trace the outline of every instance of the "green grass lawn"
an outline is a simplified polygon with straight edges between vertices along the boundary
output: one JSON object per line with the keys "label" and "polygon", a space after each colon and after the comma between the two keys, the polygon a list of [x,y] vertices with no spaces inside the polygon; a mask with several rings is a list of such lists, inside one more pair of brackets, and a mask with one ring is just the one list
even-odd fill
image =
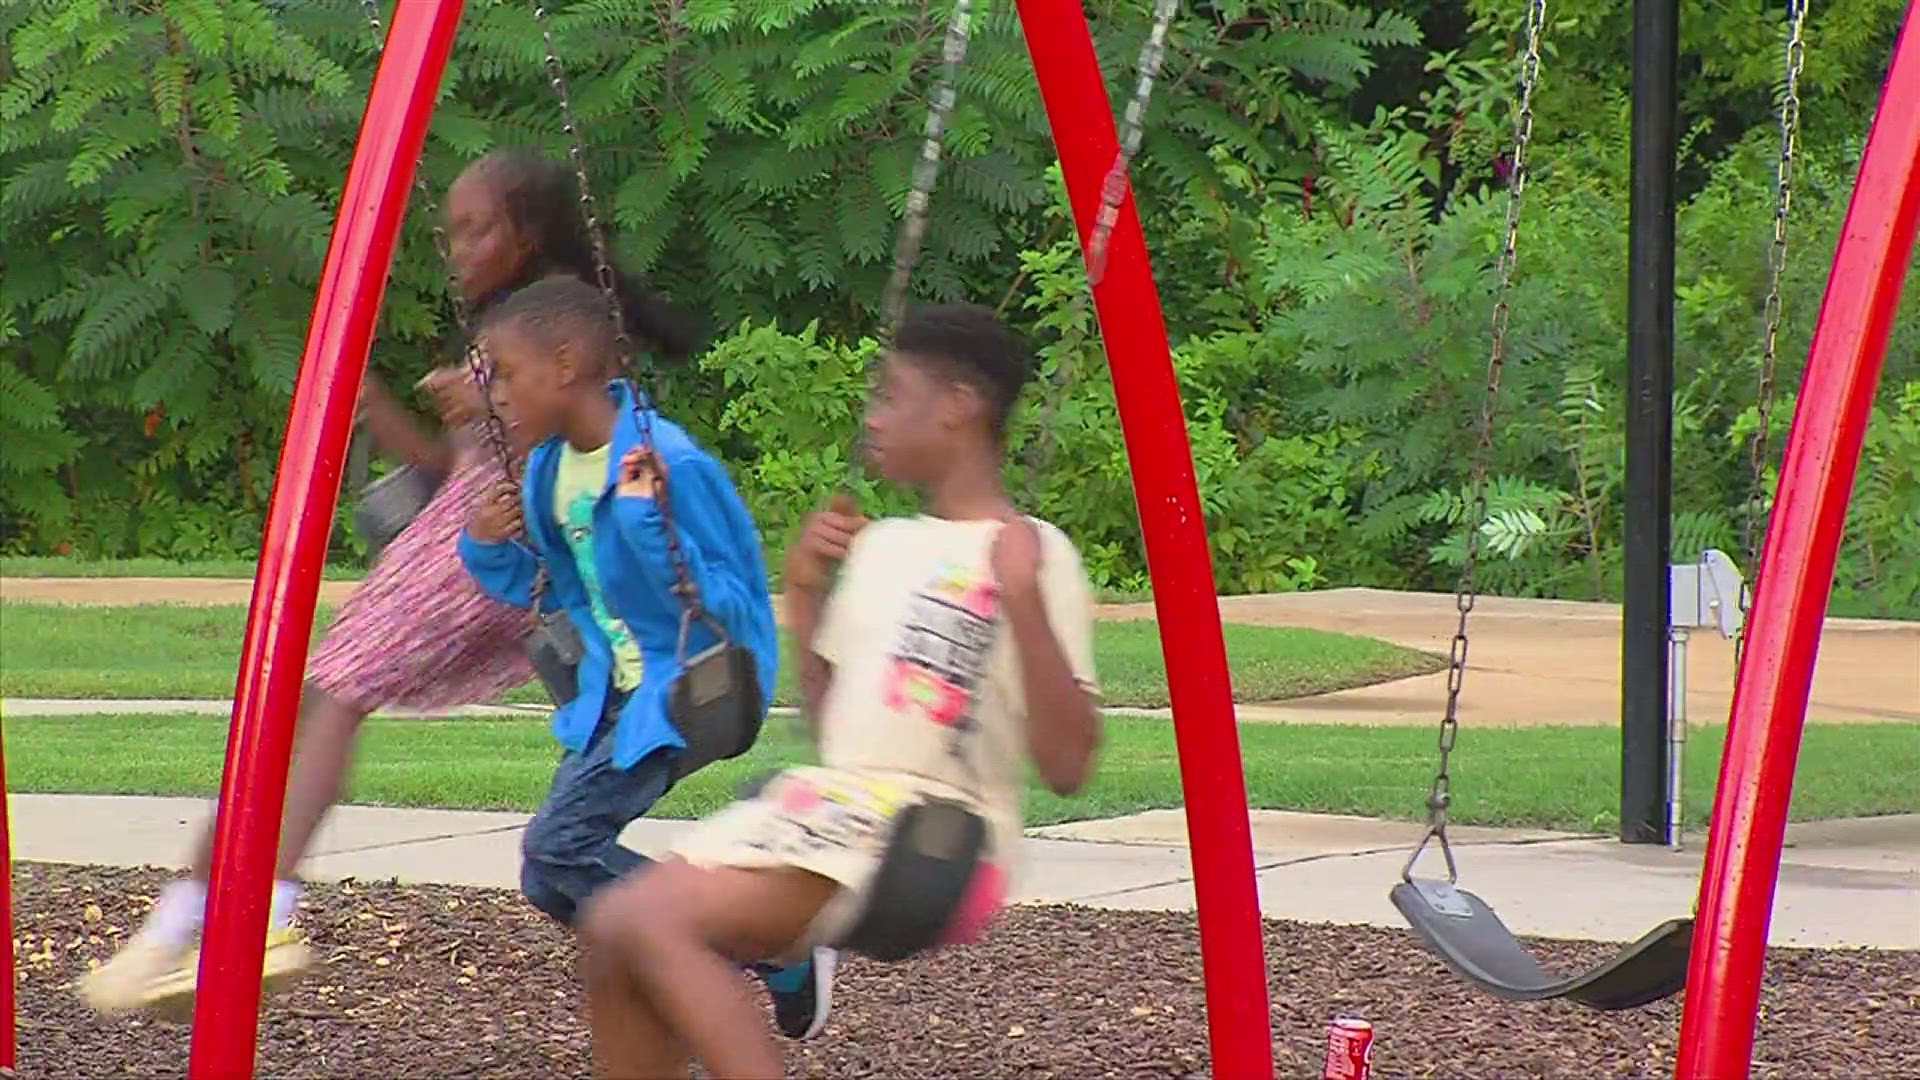
{"label": "green grass lawn", "polygon": [[[95,560],[63,556],[31,556],[9,555],[0,557],[0,577],[37,578],[106,578],[129,577],[174,578],[224,578],[253,579],[258,564],[252,559],[198,560],[185,561],[149,558]],[[330,581],[357,580],[366,573],[364,566],[330,565],[323,569],[323,578]]]}
{"label": "green grass lawn", "polygon": [[[132,577],[195,577],[252,579],[257,563],[249,559],[173,561],[154,558],[109,559],[86,559],[63,556],[32,556],[0,555],[0,577],[70,577],[93,578]],[[1857,617],[1920,620],[1920,604],[1899,604],[1884,610],[1867,600],[1836,595],[1831,601],[1828,614],[1835,617]],[[329,565],[322,571],[325,581],[357,580],[367,572],[364,567],[351,565]],[[1099,595],[1102,603],[1144,602],[1152,599],[1150,593],[1125,593],[1108,590]]]}
{"label": "green grass lawn", "polygon": [[[369,722],[347,798],[354,803],[532,811],[543,795],[558,753],[543,721],[487,718],[440,721],[378,720]],[[226,729],[225,718],[169,715],[103,715],[73,718],[9,718],[4,721],[9,785],[13,791],[208,796],[217,789]],[[1453,762],[1455,822],[1605,832],[1617,827],[1618,733],[1607,728],[1549,727],[1465,732]],[[1251,806],[1393,818],[1417,818],[1431,774],[1434,736],[1425,728],[1247,725],[1240,730]],[[1920,724],[1890,725],[1810,725],[1805,734],[1792,812],[1795,820],[1920,811]],[[1180,805],[1180,785],[1171,726],[1161,719],[1111,717],[1095,780],[1081,794],[1064,799],[1030,786],[1027,820],[1042,825]],[[753,752],[687,779],[662,802],[655,816],[698,817],[722,805],[741,781],[763,769],[809,759],[791,721],[776,717]],[[1698,729],[1688,747],[1686,809],[1690,827],[1702,825],[1710,804],[1723,728]]]}
{"label": "green grass lawn", "polygon": [[[222,698],[232,695],[245,617],[245,608],[165,605],[90,607],[0,601],[0,696],[43,698]],[[1368,638],[1312,630],[1231,625],[1225,630],[1237,697],[1244,701],[1267,701],[1325,692],[1438,670],[1444,665],[1438,657]],[[1144,621],[1104,622],[1096,627],[1096,664],[1110,705],[1157,708],[1168,703],[1163,661],[1154,623]],[[774,698],[783,705],[794,701],[791,664],[784,664]],[[507,694],[508,701],[538,703],[545,699],[537,683]],[[316,638],[331,614],[323,609],[316,623]]]}

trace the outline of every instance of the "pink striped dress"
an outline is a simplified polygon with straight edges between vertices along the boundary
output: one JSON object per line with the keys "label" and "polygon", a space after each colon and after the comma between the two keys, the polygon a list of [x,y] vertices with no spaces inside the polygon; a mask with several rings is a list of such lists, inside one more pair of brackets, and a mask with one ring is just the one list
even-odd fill
{"label": "pink striped dress", "polygon": [[308,679],[314,686],[345,705],[368,712],[384,707],[435,710],[487,702],[534,677],[519,640],[528,625],[528,613],[488,599],[468,575],[457,553],[457,541],[481,496],[496,484],[503,473],[496,455],[472,427],[456,434],[456,467],[421,514],[385,549],[368,576],[340,608],[326,634],[309,656]]}

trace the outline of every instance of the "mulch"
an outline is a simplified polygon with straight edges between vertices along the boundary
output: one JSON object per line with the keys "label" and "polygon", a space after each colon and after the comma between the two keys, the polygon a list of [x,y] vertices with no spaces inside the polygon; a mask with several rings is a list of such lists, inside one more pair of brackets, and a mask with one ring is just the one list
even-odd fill
{"label": "mulch", "polygon": [[[1187,915],[1037,905],[1012,909],[984,943],[894,967],[849,959],[836,986],[834,1018],[823,1037],[789,1047],[790,1075],[881,1078],[1200,1077],[1209,1075],[1203,998],[1194,921]],[[259,1077],[554,1078],[588,1076],[590,1062],[570,940],[508,891],[347,881],[311,889],[302,916],[323,964],[295,990],[270,1002],[261,1025]],[[1278,1077],[1319,1077],[1329,1017],[1356,1015],[1375,1024],[1374,1076],[1381,1078],[1669,1077],[1680,1009],[1673,1000],[1627,1014],[1599,1014],[1566,1004],[1508,1005],[1467,992],[1403,931],[1271,921],[1265,927]],[[27,1080],[183,1076],[189,1029],[150,1018],[97,1018],[67,986],[92,960],[105,958],[165,882],[162,872],[22,863],[14,868],[20,1033],[19,1076]],[[1920,1077],[1920,953],[1782,950],[1770,957],[1753,1070],[1757,1077]],[[1556,965],[1587,964],[1610,953],[1613,946],[1555,941],[1541,946]]]}

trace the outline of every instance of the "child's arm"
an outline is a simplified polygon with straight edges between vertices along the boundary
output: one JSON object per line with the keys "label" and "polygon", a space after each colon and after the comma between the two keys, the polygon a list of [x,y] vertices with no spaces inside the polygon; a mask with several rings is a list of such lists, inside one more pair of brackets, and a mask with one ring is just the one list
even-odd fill
{"label": "child's arm", "polygon": [[794,638],[798,676],[802,693],[803,717],[817,742],[822,706],[832,682],[838,651],[830,590],[833,570],[848,559],[856,536],[868,522],[859,512],[850,494],[837,494],[826,509],[810,516],[788,548],[785,559],[784,580],[788,622]]}
{"label": "child's arm", "polygon": [[[463,564],[481,590],[496,601],[525,609],[531,605],[531,587],[538,568],[537,559],[526,543],[514,540],[521,530],[520,494],[512,483],[503,481],[478,502],[473,520],[458,538],[457,549]],[[554,610],[558,605],[550,589],[543,595],[542,610]]]}
{"label": "child's arm", "polygon": [[802,716],[812,737],[818,741],[820,711],[833,677],[833,663],[816,650],[828,598],[822,591],[789,589],[786,594],[786,611],[794,642],[798,679],[802,695]]}
{"label": "child's arm", "polygon": [[393,457],[443,477],[451,474],[455,461],[455,453],[450,439],[427,430],[410,412],[395,399],[378,378],[369,373],[362,383],[361,420],[377,444]]}
{"label": "child's arm", "polygon": [[[674,529],[688,574],[699,591],[703,607],[736,637],[746,635],[756,618],[765,618],[771,634],[771,610],[763,588],[755,589],[744,579],[741,566],[758,562],[758,540],[744,507],[721,466],[709,456],[696,452],[682,455],[666,466]],[[653,495],[654,459],[636,448],[624,458],[614,520],[624,544],[661,590],[671,592],[678,580],[663,517]]]}
{"label": "child's arm", "polygon": [[1076,555],[1069,546],[1042,565],[1040,536],[1031,522],[1019,518],[1002,528],[994,543],[991,560],[1002,591],[1003,610],[1012,635],[1024,697],[1029,751],[1043,780],[1055,794],[1070,795],[1086,784],[1102,734],[1101,718],[1093,691],[1091,648],[1092,618],[1090,593]]}

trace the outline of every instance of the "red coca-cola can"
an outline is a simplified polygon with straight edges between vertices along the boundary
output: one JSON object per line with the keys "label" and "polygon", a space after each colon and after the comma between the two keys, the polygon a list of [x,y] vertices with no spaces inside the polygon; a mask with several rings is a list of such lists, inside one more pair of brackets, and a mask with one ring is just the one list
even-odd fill
{"label": "red coca-cola can", "polygon": [[1373,1028],[1369,1021],[1352,1018],[1334,1018],[1328,1025],[1328,1046],[1323,1073],[1323,1080],[1370,1080]]}

